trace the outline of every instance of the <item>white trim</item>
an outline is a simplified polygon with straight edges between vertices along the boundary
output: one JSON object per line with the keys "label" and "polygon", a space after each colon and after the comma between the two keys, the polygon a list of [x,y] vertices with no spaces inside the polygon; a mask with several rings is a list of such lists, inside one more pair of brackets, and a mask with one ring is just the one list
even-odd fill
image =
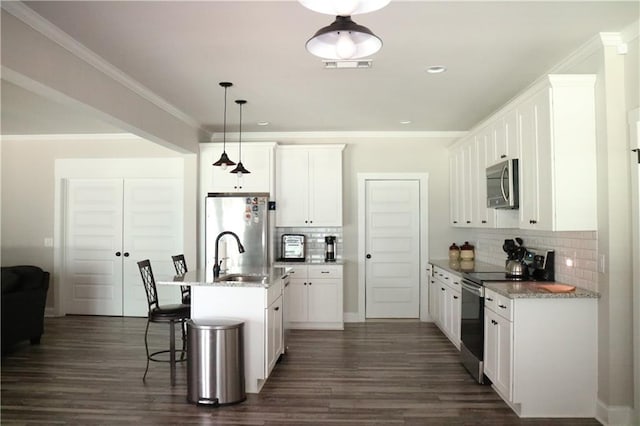
{"label": "white trim", "polygon": [[[137,177],[152,178],[184,178],[184,158],[141,158],[111,159],[90,158],[74,159],[55,159],[54,174],[55,184],[54,195],[54,255],[53,268],[54,272],[51,278],[54,294],[54,305],[49,312],[52,316],[62,316],[66,314],[64,292],[64,284],[61,279],[64,274],[64,243],[63,238],[65,234],[64,223],[64,207],[66,203],[65,183],[66,179],[75,178],[133,178]],[[150,169],[158,172],[149,173]]]}
{"label": "white trim", "polygon": [[[633,263],[633,316],[633,352],[634,390],[635,422],[629,424],[640,424],[640,266],[637,261]],[[632,259],[639,259],[640,253],[640,164],[637,164],[638,154],[632,152],[630,163],[632,190],[631,198],[632,208]],[[640,108],[636,108],[628,113],[629,136],[629,149],[640,149]]]}
{"label": "white trim", "polygon": [[197,121],[180,110],[104,59],[34,11],[19,1],[4,1],[0,6],[6,11],[32,28],[85,62],[124,86],[161,109],[189,125],[206,132]]}
{"label": "white trim", "polygon": [[344,323],[355,323],[362,322],[362,320],[360,320],[359,313],[357,312],[345,312],[343,316],[343,319]]}
{"label": "white trim", "polygon": [[[468,131],[414,131],[416,132],[404,131],[319,131],[315,132],[242,132],[243,141],[256,141],[290,139],[325,139],[344,138],[361,139],[368,138],[386,140],[392,138],[410,138],[417,139],[440,138],[458,138],[467,135]],[[211,137],[211,142],[222,142],[222,133],[213,133]],[[226,133],[227,140],[235,140],[238,136],[237,132],[233,133]]]}
{"label": "white trim", "polygon": [[596,419],[605,426],[620,426],[638,424],[633,422],[633,408],[628,406],[607,406],[600,400],[597,401]]}
{"label": "white trim", "polygon": [[86,134],[40,134],[0,135],[0,140],[13,141],[64,141],[77,141],[86,140],[91,142],[98,140],[147,140],[134,134],[128,133],[88,133]]}
{"label": "white trim", "polygon": [[[358,173],[357,178],[358,190],[357,188],[358,205],[357,210],[358,248],[357,252],[358,276],[358,313],[350,313],[350,318],[357,318],[357,322],[364,322],[366,318],[365,297],[366,286],[365,285],[365,257],[366,253],[365,230],[365,191],[366,181],[371,180],[419,180],[420,190],[420,274],[419,287],[421,292],[427,279],[426,273],[427,259],[429,259],[428,242],[428,214],[429,210],[428,203],[428,173]],[[420,301],[427,300],[428,305],[428,298],[423,298],[421,294]]]}
{"label": "white trim", "polygon": [[640,37],[640,20],[636,20],[636,21],[623,29],[620,32],[622,39],[625,43],[629,43],[634,40]]}

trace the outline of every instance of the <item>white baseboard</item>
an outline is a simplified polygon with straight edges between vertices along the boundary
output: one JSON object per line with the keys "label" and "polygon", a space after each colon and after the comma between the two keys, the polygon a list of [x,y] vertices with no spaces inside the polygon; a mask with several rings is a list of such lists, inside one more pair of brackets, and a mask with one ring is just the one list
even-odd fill
{"label": "white baseboard", "polygon": [[605,426],[632,426],[635,424],[633,419],[634,415],[633,408],[626,406],[608,406],[599,400],[597,402],[596,419]]}
{"label": "white baseboard", "polygon": [[54,307],[45,307],[45,311],[44,316],[47,317],[55,317],[59,315],[56,315],[56,311]]}

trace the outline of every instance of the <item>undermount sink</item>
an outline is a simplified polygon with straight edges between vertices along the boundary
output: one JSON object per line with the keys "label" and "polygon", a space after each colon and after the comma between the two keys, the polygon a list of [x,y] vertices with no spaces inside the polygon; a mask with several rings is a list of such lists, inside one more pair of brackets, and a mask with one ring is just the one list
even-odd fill
{"label": "undermount sink", "polygon": [[269,276],[262,274],[230,274],[219,277],[218,281],[235,282],[239,282],[258,283],[265,282]]}

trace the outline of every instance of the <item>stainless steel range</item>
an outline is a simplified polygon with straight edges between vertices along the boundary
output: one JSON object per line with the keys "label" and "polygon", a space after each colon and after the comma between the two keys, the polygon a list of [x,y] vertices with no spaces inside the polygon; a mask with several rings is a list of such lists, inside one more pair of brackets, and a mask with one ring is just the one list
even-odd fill
{"label": "stainless steel range", "polygon": [[526,274],[514,277],[503,269],[490,272],[477,272],[463,273],[461,299],[461,346],[460,351],[461,361],[464,366],[479,383],[490,383],[489,379],[483,373],[484,343],[484,283],[489,282],[534,280],[539,281],[554,281],[554,250],[526,248],[523,253],[521,261],[527,270]]}

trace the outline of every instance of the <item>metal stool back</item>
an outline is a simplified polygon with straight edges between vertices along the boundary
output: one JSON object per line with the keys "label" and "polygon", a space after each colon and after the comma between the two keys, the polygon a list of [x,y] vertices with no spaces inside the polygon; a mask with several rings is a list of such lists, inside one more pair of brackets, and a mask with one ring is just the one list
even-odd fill
{"label": "metal stool back", "polygon": [[[185,360],[186,345],[185,323],[190,317],[190,306],[186,304],[175,304],[160,306],[158,299],[157,289],[149,259],[137,262],[145,289],[148,303],[148,319],[145,332],[145,348],[147,356],[147,361],[143,381],[146,379],[146,375],[149,367],[149,361],[169,362],[171,371],[171,384],[175,385],[175,368],[176,362],[175,335],[175,323],[181,323],[182,339],[181,361]],[[153,322],[156,323],[168,323],[170,327],[170,342],[168,350],[162,350],[151,353],[149,351],[148,338],[149,324]],[[162,359],[157,355],[169,353],[169,360]]]}
{"label": "metal stool back", "polygon": [[[188,271],[184,254],[172,255],[172,259],[174,266],[177,275],[184,275]],[[181,296],[183,304],[190,304],[191,299],[191,295],[190,286],[186,286],[182,285],[181,288]]]}

